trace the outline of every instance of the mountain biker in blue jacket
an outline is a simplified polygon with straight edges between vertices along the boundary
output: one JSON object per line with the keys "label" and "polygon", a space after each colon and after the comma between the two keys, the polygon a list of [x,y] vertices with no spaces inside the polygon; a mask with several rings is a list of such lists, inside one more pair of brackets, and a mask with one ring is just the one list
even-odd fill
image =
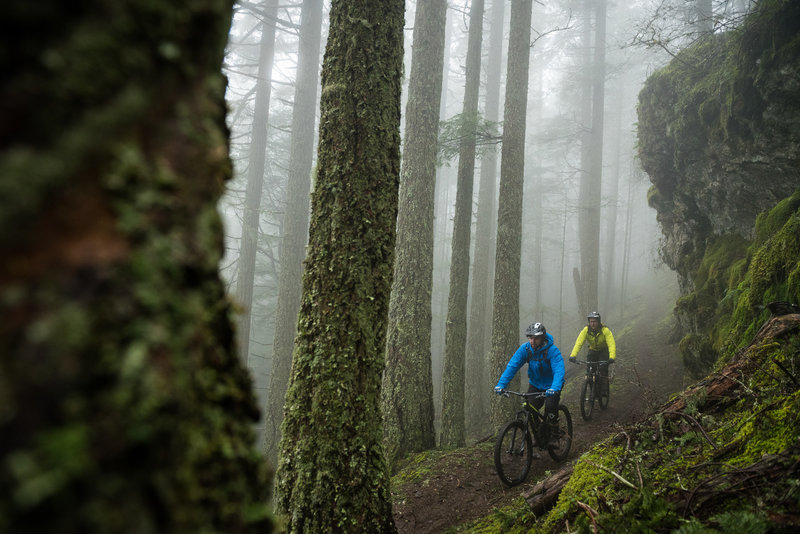
{"label": "mountain biker in blue jacket", "polygon": [[[547,333],[543,323],[533,323],[527,327],[526,332],[527,341],[520,346],[511,358],[494,389],[496,393],[501,395],[519,369],[528,362],[529,393],[536,392],[546,392],[546,400],[539,398],[535,398],[530,401],[538,410],[544,401],[546,421],[553,427],[557,427],[558,419],[558,407],[560,400],[560,395],[564,382],[565,369],[563,356],[560,351],[555,345],[552,335]],[[551,432],[552,437],[556,434]]]}

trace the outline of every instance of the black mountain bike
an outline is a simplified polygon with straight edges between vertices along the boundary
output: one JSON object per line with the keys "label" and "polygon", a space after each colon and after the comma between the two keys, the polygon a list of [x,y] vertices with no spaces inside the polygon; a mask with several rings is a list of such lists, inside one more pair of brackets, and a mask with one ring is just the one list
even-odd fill
{"label": "black mountain bike", "polygon": [[608,407],[610,389],[608,377],[604,377],[600,372],[601,366],[609,366],[609,361],[592,362],[577,360],[576,363],[586,365],[586,376],[581,391],[580,404],[581,414],[584,420],[590,420],[593,412],[595,401],[596,399],[600,408],[604,410]]}
{"label": "black mountain bike", "polygon": [[495,467],[500,478],[507,486],[518,485],[525,480],[529,472],[533,457],[533,448],[536,447],[547,452],[554,461],[564,460],[570,452],[573,435],[572,418],[566,406],[560,404],[557,432],[557,437],[551,441],[551,427],[545,423],[543,414],[527,401],[531,399],[545,396],[544,392],[525,393],[510,391],[502,391],[504,396],[516,395],[523,398],[522,407],[513,420],[506,424],[498,435],[494,450]]}

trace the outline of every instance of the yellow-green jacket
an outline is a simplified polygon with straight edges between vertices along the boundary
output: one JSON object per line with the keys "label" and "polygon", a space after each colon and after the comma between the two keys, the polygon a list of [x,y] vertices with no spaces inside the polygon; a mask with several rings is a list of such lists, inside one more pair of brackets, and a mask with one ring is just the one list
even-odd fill
{"label": "yellow-green jacket", "polygon": [[616,347],[613,335],[610,330],[605,325],[601,325],[601,329],[595,333],[589,331],[589,327],[585,326],[579,334],[571,353],[570,359],[577,356],[585,341],[588,341],[589,350],[595,351],[602,350],[607,346],[609,351],[609,356],[610,360],[614,360],[616,356]]}

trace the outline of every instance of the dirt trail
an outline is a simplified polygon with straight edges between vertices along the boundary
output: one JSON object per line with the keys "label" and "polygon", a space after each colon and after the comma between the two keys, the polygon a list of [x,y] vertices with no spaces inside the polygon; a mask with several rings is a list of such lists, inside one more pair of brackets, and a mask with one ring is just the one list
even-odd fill
{"label": "dirt trail", "polygon": [[[527,491],[549,471],[554,471],[561,465],[551,460],[546,454],[534,462],[526,483],[509,489],[502,484],[495,472],[492,455],[493,442],[486,442],[453,453],[442,458],[423,482],[405,485],[398,490],[393,507],[396,526],[399,533],[430,534],[441,533],[464,522],[488,515],[493,509],[505,506]],[[574,439],[569,461],[573,461],[594,444],[614,432],[622,424],[637,420],[650,413],[668,398],[669,394],[683,389],[682,372],[676,346],[665,344],[669,333],[656,327],[659,318],[642,316],[628,333],[618,334],[618,356],[608,409],[603,411],[596,407],[591,421],[585,421],[581,418],[578,398],[583,367],[567,364],[567,379],[576,378],[562,396],[562,403],[567,405],[573,417]]]}

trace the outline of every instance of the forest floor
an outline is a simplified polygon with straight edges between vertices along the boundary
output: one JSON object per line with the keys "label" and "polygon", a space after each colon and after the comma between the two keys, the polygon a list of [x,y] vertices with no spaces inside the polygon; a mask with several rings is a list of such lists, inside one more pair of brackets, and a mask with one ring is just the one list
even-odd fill
{"label": "forest floor", "polygon": [[[494,435],[488,437],[468,447],[432,456],[422,476],[396,476],[392,491],[394,519],[399,533],[430,534],[465,531],[458,526],[489,514],[495,509],[507,506],[529,491],[540,480],[561,466],[545,455],[534,461],[526,483],[508,489],[498,478],[493,461]],[[616,432],[622,424],[638,421],[651,413],[673,393],[684,389],[683,370],[676,345],[668,344],[669,326],[659,322],[663,317],[652,316],[664,309],[641,315],[628,330],[616,333],[618,352],[608,409],[600,411],[596,406],[591,421],[584,421],[581,416],[578,397],[585,367],[567,364],[567,384],[560,400],[569,408],[573,420],[574,440],[567,462],[573,461],[595,443]],[[569,352],[572,340],[560,343],[562,352]]]}

